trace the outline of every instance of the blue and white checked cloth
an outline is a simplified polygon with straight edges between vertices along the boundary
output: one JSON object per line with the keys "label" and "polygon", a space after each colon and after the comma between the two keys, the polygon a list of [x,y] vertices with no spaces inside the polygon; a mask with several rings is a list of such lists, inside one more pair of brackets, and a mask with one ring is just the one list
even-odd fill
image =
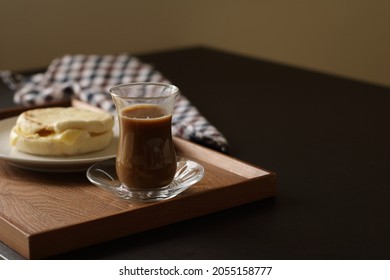
{"label": "blue and white checked cloth", "polygon": [[[58,101],[75,98],[114,114],[115,107],[108,91],[114,85],[133,82],[152,82],[171,83],[163,75],[151,66],[128,54],[120,55],[66,55],[51,62],[46,72],[27,76],[7,71],[0,71],[0,76],[7,86],[14,91],[14,103],[22,105],[41,105],[53,101]],[[189,140],[226,153],[228,152],[228,144],[225,138],[189,101],[182,93],[176,101],[172,124],[172,131],[174,136]]]}

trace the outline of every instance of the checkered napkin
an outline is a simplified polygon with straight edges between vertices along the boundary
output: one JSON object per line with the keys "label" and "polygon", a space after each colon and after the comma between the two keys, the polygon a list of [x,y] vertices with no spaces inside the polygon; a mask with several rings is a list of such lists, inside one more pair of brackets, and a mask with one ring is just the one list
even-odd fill
{"label": "checkered napkin", "polygon": [[[119,55],[67,55],[53,60],[45,73],[41,73],[30,76],[25,76],[7,71],[0,71],[0,76],[6,85],[15,92],[14,97],[14,102],[23,105],[41,105],[53,101],[58,101],[75,98],[109,112],[115,113],[115,107],[108,91],[114,85],[133,82],[153,82],[170,83],[164,76],[150,65],[144,63],[137,58],[126,54]],[[173,135],[198,143],[223,152],[228,152],[228,143],[222,134],[212,125],[200,113],[189,101],[186,97],[181,94],[176,101],[172,123],[172,129]]]}

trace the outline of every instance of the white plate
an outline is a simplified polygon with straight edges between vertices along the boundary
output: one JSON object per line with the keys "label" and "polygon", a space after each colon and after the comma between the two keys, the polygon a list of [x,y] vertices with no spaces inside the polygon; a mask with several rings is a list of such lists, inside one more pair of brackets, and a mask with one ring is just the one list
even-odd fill
{"label": "white plate", "polygon": [[97,162],[115,157],[119,136],[119,130],[117,122],[114,127],[114,138],[108,147],[100,151],[85,154],[81,155],[61,157],[37,156],[21,152],[12,147],[9,142],[9,137],[11,129],[15,125],[17,117],[12,117],[0,121],[0,159],[4,160],[9,164],[18,167],[30,170],[52,172],[66,172],[85,171],[92,164]]}

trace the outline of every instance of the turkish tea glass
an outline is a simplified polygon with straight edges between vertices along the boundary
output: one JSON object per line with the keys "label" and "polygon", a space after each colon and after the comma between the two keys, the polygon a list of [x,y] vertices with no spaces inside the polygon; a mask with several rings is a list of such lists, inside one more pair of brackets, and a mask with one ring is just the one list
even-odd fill
{"label": "turkish tea glass", "polygon": [[134,197],[140,199],[147,199],[158,200],[158,198],[164,199],[166,193],[169,193],[169,189],[176,173],[177,161],[172,135],[172,117],[174,108],[175,100],[179,94],[179,90],[176,86],[169,84],[145,82],[123,84],[115,86],[110,89],[110,93],[113,99],[117,112],[119,123],[119,141],[116,156],[115,166],[117,175],[122,187],[131,192]]}

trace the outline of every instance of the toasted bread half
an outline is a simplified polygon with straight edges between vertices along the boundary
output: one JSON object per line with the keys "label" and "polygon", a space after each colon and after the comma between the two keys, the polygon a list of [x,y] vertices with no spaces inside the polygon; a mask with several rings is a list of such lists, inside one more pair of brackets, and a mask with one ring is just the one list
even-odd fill
{"label": "toasted bread half", "polygon": [[48,156],[61,156],[81,154],[100,150],[106,147],[111,141],[113,137],[113,133],[114,117],[108,113],[88,110],[71,107],[67,108],[59,107],[29,110],[20,114],[15,125],[11,131],[10,140],[11,144],[20,151],[32,154]]}

